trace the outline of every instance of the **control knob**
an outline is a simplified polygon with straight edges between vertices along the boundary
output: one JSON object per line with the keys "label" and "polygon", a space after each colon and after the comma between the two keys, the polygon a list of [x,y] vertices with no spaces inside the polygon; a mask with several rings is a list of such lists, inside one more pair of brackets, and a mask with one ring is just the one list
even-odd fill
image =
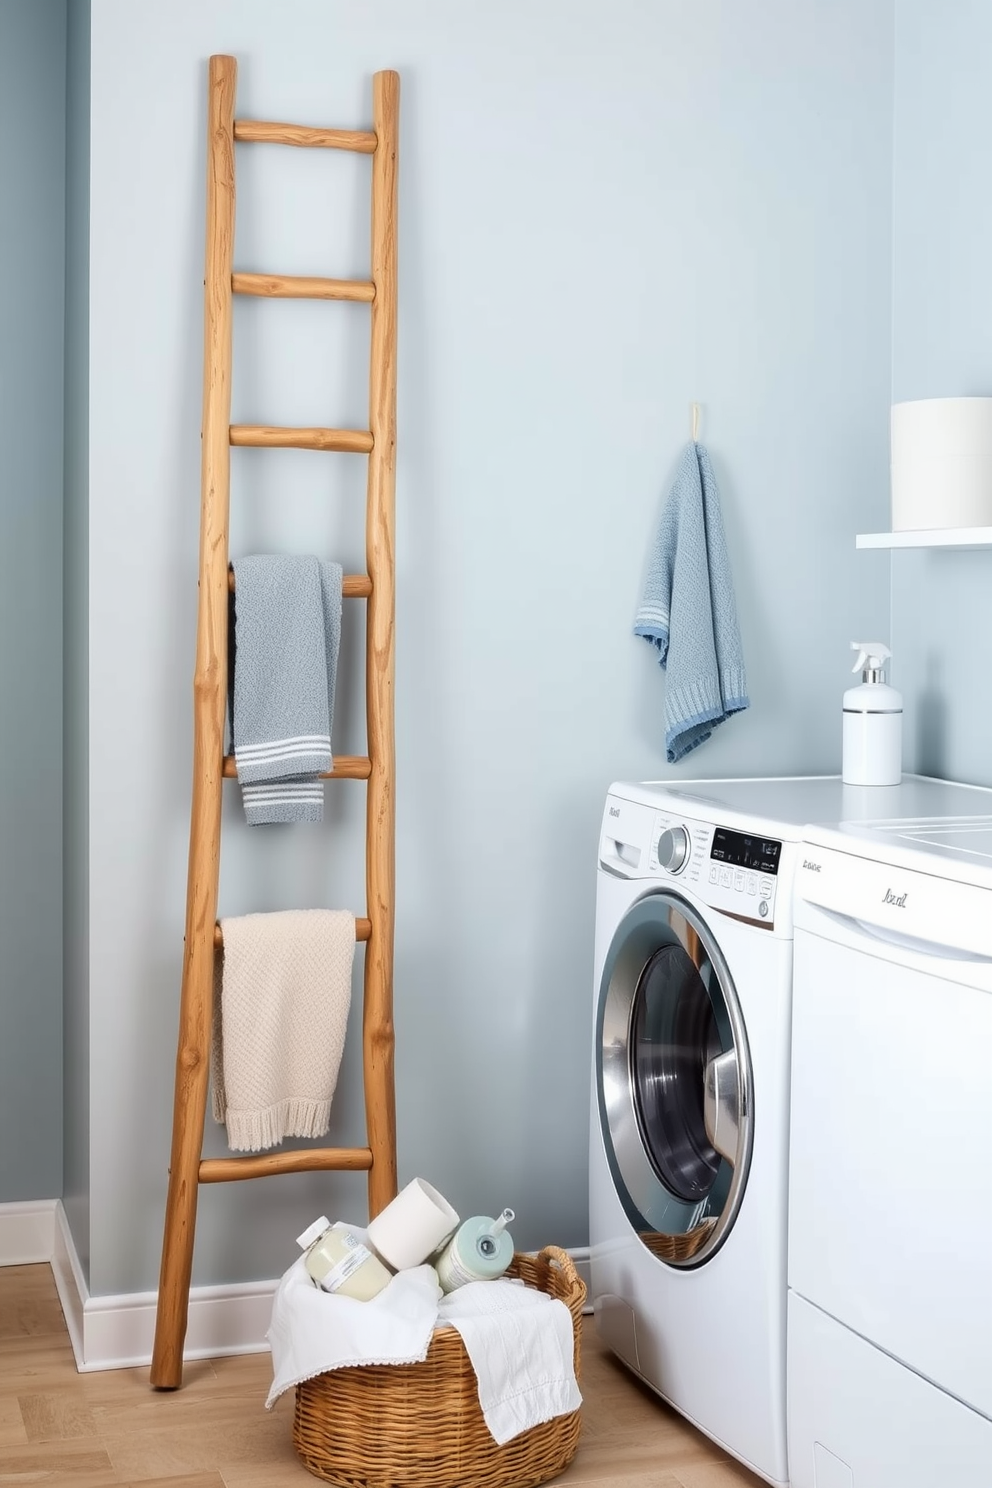
{"label": "control knob", "polygon": [[672,874],[678,874],[684,867],[689,857],[689,838],[687,830],[682,826],[673,826],[662,832],[658,840],[657,853],[659,865]]}

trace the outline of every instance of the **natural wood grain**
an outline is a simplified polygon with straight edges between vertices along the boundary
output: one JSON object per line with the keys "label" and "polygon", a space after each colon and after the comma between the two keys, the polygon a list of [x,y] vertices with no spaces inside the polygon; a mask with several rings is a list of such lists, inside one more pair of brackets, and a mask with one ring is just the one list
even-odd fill
{"label": "natural wood grain", "polygon": [[46,1488],[104,1488],[110,1483],[119,1481],[114,1465],[104,1445],[88,1438],[77,1442],[32,1443],[0,1449],[0,1484],[42,1484]]}
{"label": "natural wood grain", "polygon": [[311,276],[296,276],[235,272],[232,277],[232,288],[234,293],[259,297],[282,298],[304,298],[365,303],[371,303],[375,295],[375,285],[368,281],[353,281]]}
{"label": "natural wood grain", "polygon": [[[176,1076],[172,1154],[151,1380],[156,1387],[173,1390],[181,1384],[198,1185],[290,1171],[369,1169],[369,1215],[375,1214],[397,1193],[392,994],[394,913],[394,531],[397,257],[396,232],[399,78],[391,71],[373,76],[374,134],[363,135],[234,121],[235,61],[214,56],[209,73],[203,447],[197,664],[194,683],[194,784],[190,840],[186,941]],[[243,1159],[201,1159],[210,1049],[212,962],[223,932],[215,925],[219,868],[222,779],[236,773],[236,762],[223,757],[229,593],[233,581],[227,556],[231,445],[357,452],[369,456],[366,513],[367,579],[359,591],[366,595],[367,707],[368,757],[342,756],[329,775],[367,779],[366,883],[368,916],[356,922],[356,938],[369,941],[364,963],[363,1055],[368,1148],[311,1150]],[[231,263],[234,228],[234,138],[372,150],[371,280],[366,284],[275,276],[235,275]],[[372,303],[368,431],[230,424],[232,293],[247,293],[365,299]]]}
{"label": "natural wood grain", "polygon": [[217,1471],[207,1471],[194,1473],[189,1475],[148,1478],[132,1481],[127,1488],[226,1488],[224,1480]]}
{"label": "natural wood grain", "polygon": [[737,1462],[727,1461],[718,1463],[706,1462],[690,1468],[680,1469],[680,1481],[683,1488],[752,1488],[756,1481],[755,1476]]}
{"label": "natural wood grain", "polygon": [[[320,779],[367,779],[371,772],[371,762],[367,757],[345,756],[335,756],[332,770],[320,773]],[[223,764],[223,774],[225,778],[237,778],[237,766],[234,756],[225,756]]]}
{"label": "natural wood grain", "polygon": [[238,119],[234,126],[234,137],[238,142],[274,143],[307,148],[332,148],[361,153],[372,154],[376,147],[376,135],[369,132],[310,127],[291,124]]}
{"label": "natural wood grain", "polygon": [[26,1444],[28,1438],[17,1397],[5,1397],[0,1395],[0,1452],[6,1446]]}
{"label": "natural wood grain", "polygon": [[47,1392],[42,1394],[24,1394],[19,1396],[19,1404],[27,1438],[30,1442],[49,1441],[71,1438],[90,1437],[97,1433],[92,1412],[69,1392]]}
{"label": "natural wood grain", "polygon": [[[301,1488],[316,1481],[301,1465],[292,1447],[292,1394],[286,1394],[268,1414],[262,1406],[272,1377],[268,1353],[190,1361],[182,1393],[149,1393],[144,1369],[76,1374],[64,1326],[51,1332],[50,1317],[60,1312],[49,1266],[0,1268],[0,1318],[15,1312],[24,1320],[34,1317],[45,1331],[38,1335],[23,1332],[0,1343],[0,1483],[33,1483],[80,1488]],[[582,1361],[583,1426],[577,1456],[555,1483],[571,1488],[762,1488],[758,1480],[671,1410],[604,1349],[590,1317],[583,1319]],[[5,1439],[4,1431],[16,1430],[20,1398],[36,1399],[44,1393],[59,1397],[63,1419],[93,1420],[93,1436],[32,1442]]]}
{"label": "natural wood grain", "polygon": [[376,72],[373,81],[373,115],[377,143],[372,165],[372,278],[376,290],[371,312],[369,424],[374,442],[368,465],[366,529],[367,569],[374,588],[367,604],[366,679],[368,752],[371,763],[367,794],[366,903],[373,928],[365,958],[363,1035],[365,1100],[368,1141],[374,1157],[369,1176],[369,1215],[374,1216],[395,1196],[397,1189],[393,1000],[395,868],[394,620],[397,307],[397,202],[399,75],[391,71]]}
{"label": "natural wood grain", "polygon": [[372,450],[374,436],[370,431],[317,427],[303,427],[232,425],[229,432],[230,445],[260,448],[296,448],[308,450],[367,454]]}
{"label": "natural wood grain", "polygon": [[246,1157],[203,1159],[199,1166],[199,1181],[203,1183],[242,1180],[291,1172],[316,1171],[363,1171],[371,1169],[373,1158],[369,1148],[307,1148]]}
{"label": "natural wood grain", "polygon": [[64,1333],[64,1322],[57,1296],[52,1295],[51,1287],[46,1284],[43,1269],[36,1266],[7,1267],[3,1273],[8,1283],[5,1305],[0,1308],[0,1348],[4,1340],[22,1338],[42,1338],[52,1335],[59,1337]]}
{"label": "natural wood grain", "polygon": [[230,484],[230,413],[232,353],[232,267],[235,215],[233,122],[237,67],[233,57],[213,56],[209,63],[207,183],[199,596],[194,684],[194,745],[185,938],[174,1099],[173,1132],[151,1381],[155,1386],[172,1389],[181,1383],[198,1193],[197,1173],[202,1145],[209,1073],[214,956],[213,935],[217,909],[228,650],[227,544]]}

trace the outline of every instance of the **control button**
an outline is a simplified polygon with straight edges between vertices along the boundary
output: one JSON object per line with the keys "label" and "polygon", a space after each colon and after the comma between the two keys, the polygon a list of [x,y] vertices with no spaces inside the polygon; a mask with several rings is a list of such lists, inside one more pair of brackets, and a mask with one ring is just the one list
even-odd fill
{"label": "control button", "polygon": [[745,875],[743,871],[737,870],[734,876],[734,887],[736,892],[743,892],[745,887]]}
{"label": "control button", "polygon": [[774,887],[773,881],[767,878],[763,878],[760,883],[761,894],[768,898],[772,895]]}
{"label": "control button", "polygon": [[657,848],[657,857],[660,866],[673,874],[680,872],[686,864],[689,852],[689,840],[687,830],[682,826],[674,826],[663,831],[659,838]]}
{"label": "control button", "polygon": [[763,918],[767,917],[769,910],[769,905],[767,901],[763,899],[760,902],[758,907],[759,915]]}
{"label": "control button", "polygon": [[757,877],[753,874],[748,874],[747,881],[747,893],[750,895],[755,895],[757,891]]}
{"label": "control button", "polygon": [[720,884],[725,887],[732,887],[732,875],[730,869],[723,866],[720,870]]}
{"label": "control button", "polygon": [[716,865],[711,865],[709,875],[709,882],[715,885],[718,881],[718,869]]}

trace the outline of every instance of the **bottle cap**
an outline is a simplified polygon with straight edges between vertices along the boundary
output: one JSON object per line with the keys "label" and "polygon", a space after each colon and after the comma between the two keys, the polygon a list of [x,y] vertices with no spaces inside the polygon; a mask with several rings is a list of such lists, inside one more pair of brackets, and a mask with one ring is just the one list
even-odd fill
{"label": "bottle cap", "polygon": [[331,1226],[327,1216],[322,1216],[315,1221],[297,1238],[297,1243],[304,1251],[325,1232]]}

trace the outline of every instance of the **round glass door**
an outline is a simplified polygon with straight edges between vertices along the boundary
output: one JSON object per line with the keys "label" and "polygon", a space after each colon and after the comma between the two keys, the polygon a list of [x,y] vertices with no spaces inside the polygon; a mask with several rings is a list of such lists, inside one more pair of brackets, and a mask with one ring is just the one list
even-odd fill
{"label": "round glass door", "polygon": [[699,1266],[717,1251],[735,1219],[743,1194],[751,1153],[752,1121],[751,1071],[745,1029],[729,971],[705,923],[681,896],[661,891],[637,902],[619,925],[605,963],[600,993],[596,1041],[599,1108],[605,1148],[618,1194],[639,1239],[660,1259],[676,1266]]}

